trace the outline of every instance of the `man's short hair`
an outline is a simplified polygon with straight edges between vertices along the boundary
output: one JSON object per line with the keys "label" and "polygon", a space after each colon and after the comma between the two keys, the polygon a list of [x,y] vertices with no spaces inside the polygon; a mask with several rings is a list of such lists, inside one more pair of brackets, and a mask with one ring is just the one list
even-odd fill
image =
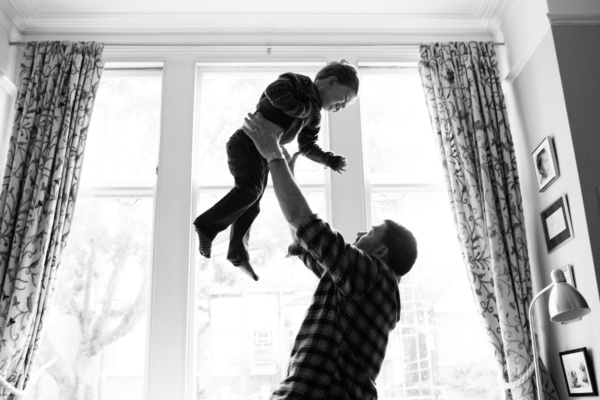
{"label": "man's short hair", "polygon": [[349,87],[358,95],[359,83],[358,72],[356,68],[346,60],[342,59],[343,60],[331,62],[321,69],[316,75],[315,80],[324,79],[332,76],[336,77],[339,84]]}
{"label": "man's short hair", "polygon": [[385,220],[386,228],[386,232],[382,240],[388,249],[388,254],[386,262],[391,269],[399,276],[403,276],[410,271],[416,260],[418,252],[416,240],[412,232],[403,226],[391,220]]}

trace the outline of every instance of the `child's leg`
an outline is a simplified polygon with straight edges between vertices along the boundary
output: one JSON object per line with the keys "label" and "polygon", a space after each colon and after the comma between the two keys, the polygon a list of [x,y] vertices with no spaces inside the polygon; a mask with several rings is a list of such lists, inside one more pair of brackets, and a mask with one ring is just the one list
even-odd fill
{"label": "child's leg", "polygon": [[229,169],[235,180],[235,185],[233,189],[213,206],[193,221],[200,240],[200,251],[203,256],[210,257],[210,248],[213,240],[217,234],[225,229],[243,214],[261,196],[263,189],[263,176],[268,173],[266,162],[260,155],[252,142],[242,131],[243,138],[236,131],[227,144],[227,152]]}
{"label": "child's leg", "polygon": [[[251,226],[260,212],[260,202],[268,182],[268,170],[266,170],[262,184],[262,191],[258,199],[231,225],[230,240],[227,259],[234,263],[244,260],[249,260],[249,251],[248,251]],[[266,161],[264,160],[266,169]]]}

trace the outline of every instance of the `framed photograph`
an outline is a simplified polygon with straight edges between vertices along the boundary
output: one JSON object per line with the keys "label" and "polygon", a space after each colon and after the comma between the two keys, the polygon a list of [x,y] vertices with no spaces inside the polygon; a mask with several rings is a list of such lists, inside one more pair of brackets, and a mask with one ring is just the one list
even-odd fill
{"label": "framed photograph", "polygon": [[567,281],[567,283],[571,284],[572,286],[576,288],[576,284],[574,275],[573,266],[574,265],[569,264],[561,268]]}
{"label": "framed photograph", "polygon": [[547,136],[537,147],[533,152],[532,155],[539,191],[543,191],[560,176],[557,160],[553,143],[553,139],[551,136]]}
{"label": "framed photograph", "polygon": [[569,396],[574,397],[594,396],[598,395],[597,387],[595,382],[593,366],[587,352],[586,348],[580,348],[559,353],[563,372],[565,378]]}
{"label": "framed photograph", "polygon": [[572,239],[574,236],[570,214],[568,206],[568,198],[566,194],[564,194],[547,208],[541,212],[541,216],[544,234],[548,252],[552,252],[557,248]]}

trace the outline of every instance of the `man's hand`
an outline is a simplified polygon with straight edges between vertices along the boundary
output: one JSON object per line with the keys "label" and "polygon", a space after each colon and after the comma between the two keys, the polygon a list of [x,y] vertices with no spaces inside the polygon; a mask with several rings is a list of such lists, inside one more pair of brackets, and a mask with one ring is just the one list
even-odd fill
{"label": "man's hand", "polygon": [[279,143],[279,139],[282,133],[282,128],[266,120],[258,113],[255,115],[249,114],[245,119],[245,124],[242,129],[251,138],[260,154],[267,159],[274,151],[281,155],[282,162],[271,162],[268,166],[272,180],[275,193],[284,216],[294,231],[313,214],[307,202],[300,189],[296,183],[288,165],[289,162],[293,168],[297,155],[292,156],[288,160]]}
{"label": "man's hand", "polygon": [[256,115],[249,113],[247,117],[244,120],[244,125],[242,128],[247,135],[251,138],[262,157],[267,158],[273,153],[282,154],[283,153],[279,144],[279,140],[284,131],[280,127],[265,119],[260,113],[256,113]]}

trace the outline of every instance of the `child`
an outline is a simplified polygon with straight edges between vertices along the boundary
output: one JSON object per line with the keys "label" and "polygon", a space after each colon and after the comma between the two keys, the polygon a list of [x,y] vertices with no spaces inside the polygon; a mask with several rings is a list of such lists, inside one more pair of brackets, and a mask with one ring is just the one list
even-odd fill
{"label": "child", "polygon": [[[336,112],[353,103],[357,97],[359,82],[356,68],[344,60],[328,64],[317,73],[314,83],[309,77],[292,73],[283,74],[266,88],[257,105],[256,112],[284,130],[279,143],[288,144],[298,136],[298,151],[308,158],[340,173],[345,170],[346,162],[345,157],[324,151],[316,144],[321,121],[321,109],[331,112]],[[242,129],[238,129],[230,138],[226,146],[229,169],[235,180],[234,188],[211,208],[196,218],[194,225],[200,241],[199,249],[202,256],[210,259],[212,242],[217,234],[231,225],[230,241],[227,258],[235,266],[240,268],[254,280],[259,280],[249,261],[248,244],[251,225],[260,211],[259,203],[268,181],[268,164],[272,159],[265,159],[259,154],[252,141]]]}

